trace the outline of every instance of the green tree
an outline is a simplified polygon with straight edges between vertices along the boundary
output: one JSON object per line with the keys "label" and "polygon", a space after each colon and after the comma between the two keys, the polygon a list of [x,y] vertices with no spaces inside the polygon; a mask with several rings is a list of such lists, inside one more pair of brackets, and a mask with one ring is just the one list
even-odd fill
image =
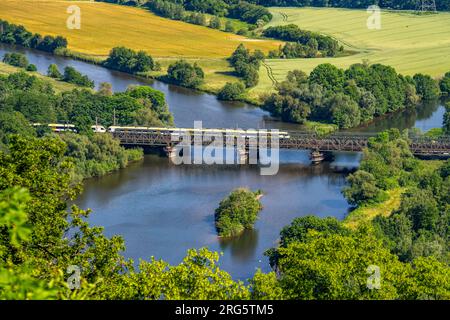
{"label": "green tree", "polygon": [[209,23],[209,27],[215,29],[221,29],[222,24],[220,18],[215,16],[211,18]]}
{"label": "green tree", "polygon": [[225,25],[225,31],[227,32],[234,33],[235,31],[235,29],[231,21],[229,20],[228,19]]}
{"label": "green tree", "polygon": [[370,173],[363,170],[359,170],[355,173],[350,175],[347,179],[349,186],[344,188],[343,193],[346,198],[350,204],[355,206],[360,205],[366,203],[374,202],[378,202],[382,200],[383,193],[381,189],[377,187],[375,177]]}
{"label": "green tree", "polygon": [[242,83],[238,82],[231,83],[227,82],[224,86],[219,92],[218,95],[218,99],[223,100],[236,100],[240,98],[245,91],[245,87]]}
{"label": "green tree", "polygon": [[440,92],[439,86],[437,81],[436,81],[428,75],[419,74],[415,74],[413,78],[415,82],[416,86],[416,90],[419,96],[424,100],[433,100],[439,98]]}
{"label": "green tree", "polygon": [[262,207],[258,199],[260,192],[253,192],[244,188],[238,188],[233,191],[224,199],[220,202],[219,206],[215,211],[215,222],[217,230],[220,236],[234,236],[239,234],[245,229],[251,229],[258,217],[258,214]]}
{"label": "green tree", "polygon": [[61,79],[62,77],[62,75],[58,68],[56,64],[50,64],[47,71],[47,75],[52,78]]}
{"label": "green tree", "polygon": [[169,64],[167,78],[172,82],[178,85],[190,88],[195,88],[199,86],[203,83],[204,79],[204,73],[202,69],[195,63],[193,65],[184,60],[180,60],[170,65]]}
{"label": "green tree", "polygon": [[450,135],[450,103],[449,101],[446,105],[446,111],[443,118],[443,129],[444,133]]}
{"label": "green tree", "polygon": [[444,94],[449,95],[450,93],[450,72],[447,72],[444,76],[440,81],[440,89],[443,95]]}
{"label": "green tree", "polygon": [[309,79],[310,82],[319,84],[328,90],[332,90],[334,92],[338,92],[342,91],[345,80],[344,74],[343,70],[338,68],[331,64],[327,63],[325,64],[321,64],[316,67],[310,74]]}
{"label": "green tree", "polygon": [[32,72],[36,72],[37,70],[37,69],[36,65],[32,64],[29,64],[26,68],[27,71]]}
{"label": "green tree", "polygon": [[24,54],[18,53],[6,53],[4,56],[3,61],[4,63],[9,64],[16,67],[25,68],[27,67],[29,63],[27,58]]}

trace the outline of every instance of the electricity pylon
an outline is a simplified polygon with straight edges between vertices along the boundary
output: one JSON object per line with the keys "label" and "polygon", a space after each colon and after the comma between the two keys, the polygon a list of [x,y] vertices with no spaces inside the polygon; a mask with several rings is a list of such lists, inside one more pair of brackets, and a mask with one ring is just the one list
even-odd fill
{"label": "electricity pylon", "polygon": [[436,5],[435,0],[418,0],[417,2],[417,6],[416,10],[421,13],[430,12],[436,12]]}

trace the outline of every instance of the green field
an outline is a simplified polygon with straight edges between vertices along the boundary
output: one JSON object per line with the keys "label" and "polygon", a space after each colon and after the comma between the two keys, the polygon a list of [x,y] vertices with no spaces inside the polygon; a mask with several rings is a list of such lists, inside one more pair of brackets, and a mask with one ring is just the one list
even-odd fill
{"label": "green field", "polygon": [[[265,61],[270,72],[265,68],[260,69],[261,83],[253,92],[264,92],[272,87],[273,81],[282,81],[289,70],[298,69],[309,72],[317,65],[323,63],[331,63],[343,68],[347,67],[352,64],[361,62],[366,59],[371,63],[380,63],[393,66],[399,72],[406,75],[411,75],[418,72],[426,73],[438,78],[450,69],[450,13],[441,12],[437,14],[421,16],[405,12],[394,12],[382,11],[381,16],[381,30],[368,30],[366,22],[369,15],[365,10],[358,10],[327,8],[271,8],[274,18],[266,27],[277,25],[296,24],[303,29],[314,31],[329,35],[339,40],[346,50],[355,51],[353,55],[335,58],[305,59],[271,59]],[[272,80],[267,74],[271,74]]]}
{"label": "green field", "polygon": [[[56,92],[69,91],[79,87],[73,84],[61,81],[56,80],[52,78],[45,76],[37,72],[30,72],[26,71],[26,73],[34,75],[41,79],[42,79],[51,83],[53,87]],[[7,75],[18,72],[23,71],[24,71],[24,69],[15,67],[4,63],[0,62],[0,75]]]}

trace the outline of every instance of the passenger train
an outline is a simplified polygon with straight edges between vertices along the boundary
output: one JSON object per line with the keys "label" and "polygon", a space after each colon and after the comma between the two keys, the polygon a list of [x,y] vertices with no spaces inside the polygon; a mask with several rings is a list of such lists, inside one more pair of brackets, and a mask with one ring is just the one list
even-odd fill
{"label": "passenger train", "polygon": [[[126,126],[111,126],[107,128],[100,125],[94,125],[90,127],[94,133],[100,133],[137,132],[141,133],[150,132],[155,132],[163,134],[180,135],[188,134],[193,135],[200,133],[203,135],[227,134],[231,134],[248,137],[257,137],[260,131],[252,129],[247,130],[239,129],[212,129],[204,128],[200,129],[190,128],[174,128],[148,127]],[[76,126],[72,124],[49,124],[47,125],[53,132],[77,132]],[[285,131],[279,131],[278,136],[285,139],[290,138],[289,133]],[[46,125],[38,123],[34,123],[33,126],[37,127]],[[270,131],[268,131],[268,135],[270,136]]]}

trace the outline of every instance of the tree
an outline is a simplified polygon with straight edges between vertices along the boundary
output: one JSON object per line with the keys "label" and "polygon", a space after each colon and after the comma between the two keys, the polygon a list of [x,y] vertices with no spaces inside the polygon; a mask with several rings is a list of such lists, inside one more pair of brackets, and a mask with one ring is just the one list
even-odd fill
{"label": "tree", "polygon": [[234,33],[235,31],[235,29],[231,21],[229,20],[228,19],[225,25],[225,31],[227,32]]}
{"label": "tree", "polygon": [[202,69],[195,63],[192,65],[184,60],[180,60],[170,65],[169,64],[167,78],[172,82],[178,85],[190,88],[195,88],[202,84],[204,79],[204,74]]}
{"label": "tree", "polygon": [[419,73],[420,74],[415,74],[413,78],[415,82],[416,86],[416,90],[419,96],[424,100],[433,100],[439,98],[440,92],[439,86],[437,82],[428,75],[424,75]]}
{"label": "tree", "polygon": [[447,72],[444,76],[440,81],[440,89],[443,95],[444,94],[449,95],[450,93],[450,72]]}
{"label": "tree", "polygon": [[98,94],[102,96],[112,96],[113,92],[112,91],[112,87],[111,83],[105,82],[100,83],[98,93]]}
{"label": "tree", "polygon": [[133,73],[146,72],[155,68],[155,64],[153,58],[149,55],[143,51],[137,52],[131,49],[124,47],[114,47],[110,52],[108,57],[103,64],[105,67],[129,73]]}
{"label": "tree", "polygon": [[245,88],[243,84],[239,82],[231,83],[227,82],[223,88],[219,91],[218,95],[218,99],[223,100],[238,100],[245,91]]}
{"label": "tree", "polygon": [[37,69],[36,65],[32,64],[29,64],[26,68],[26,70],[32,72],[36,72],[37,70]]}
{"label": "tree", "polygon": [[62,77],[62,75],[58,68],[56,64],[50,64],[47,71],[47,75],[52,78],[61,79]]}
{"label": "tree", "polygon": [[258,214],[262,207],[258,199],[259,192],[253,192],[244,188],[239,188],[232,191],[225,199],[220,202],[219,206],[215,211],[215,222],[217,230],[220,236],[228,237],[237,235],[245,229],[251,229],[258,217]]}
{"label": "tree", "polygon": [[64,70],[64,74],[61,80],[71,83],[79,85],[85,87],[93,88],[94,86],[94,81],[90,80],[86,75],[83,75],[74,68],[70,66],[66,66]]}
{"label": "tree", "polygon": [[4,56],[3,61],[4,63],[9,64],[16,67],[25,68],[27,67],[29,63],[27,58],[24,54],[18,53],[6,53]]}
{"label": "tree", "polygon": [[[149,109],[153,111],[156,117],[161,121],[163,125],[173,125],[173,117],[166,102],[164,93],[160,91],[154,89],[148,86],[135,86],[127,89],[126,93],[130,96],[136,99],[145,106],[141,110]],[[145,124],[141,122],[142,126]]]}
{"label": "tree", "polygon": [[214,16],[214,17],[211,18],[209,23],[209,27],[215,29],[221,29],[221,21],[219,17]]}
{"label": "tree", "polygon": [[[396,299],[402,295],[402,282],[405,278],[403,265],[384,247],[381,242],[364,230],[347,235],[333,234],[327,235],[311,230],[304,242],[294,242],[283,248],[279,248],[279,257],[277,266],[280,286],[282,287],[284,296],[288,299],[303,299],[307,300],[316,299],[322,300],[335,299]],[[379,268],[382,278],[381,287],[371,290],[368,284],[370,273],[374,273],[375,268]],[[371,285],[377,285],[375,280]]]}
{"label": "tree", "polygon": [[382,200],[382,190],[377,187],[375,177],[370,173],[363,170],[359,170],[355,173],[350,175],[347,179],[349,186],[343,189],[343,193],[348,201],[352,205],[358,205],[369,202],[377,202]]}
{"label": "tree", "polygon": [[309,77],[309,82],[319,84],[328,90],[335,92],[342,91],[345,79],[343,70],[338,68],[331,64],[327,63],[325,64],[321,64],[316,67],[311,73]]}
{"label": "tree", "polygon": [[444,115],[443,122],[443,127],[444,133],[450,135],[450,103],[449,101],[446,105],[446,111]]}
{"label": "tree", "polygon": [[350,128],[358,126],[361,122],[361,113],[357,103],[349,97],[341,93],[333,96],[330,101],[329,100],[332,122],[340,128]]}
{"label": "tree", "polygon": [[409,190],[403,195],[399,210],[399,213],[403,214],[411,220],[413,230],[418,231],[422,229],[430,231],[434,231],[437,225],[439,217],[439,210],[435,199],[429,190],[413,189]]}

